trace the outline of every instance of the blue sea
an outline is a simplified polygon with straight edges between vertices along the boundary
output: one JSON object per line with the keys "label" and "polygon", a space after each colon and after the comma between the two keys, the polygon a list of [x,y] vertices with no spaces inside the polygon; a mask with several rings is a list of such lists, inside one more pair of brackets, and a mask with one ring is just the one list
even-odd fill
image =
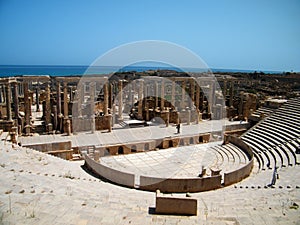
{"label": "blue sea", "polygon": [[[143,66],[129,66],[125,67],[105,66],[100,67],[78,66],[64,66],[30,65],[0,65],[0,77],[18,76],[25,75],[39,75],[62,76],[80,76],[86,74],[88,68],[88,74],[107,74],[118,71],[123,71],[121,72],[130,71],[135,71],[140,72],[150,70],[171,70],[180,71],[180,69],[172,67],[165,67]],[[236,72],[253,73],[255,70],[245,70],[223,69],[211,69],[212,73],[223,72]],[[207,72],[202,69],[192,68],[186,68],[185,71],[192,72]],[[265,73],[275,73],[280,74],[283,72],[273,71],[262,71]]]}

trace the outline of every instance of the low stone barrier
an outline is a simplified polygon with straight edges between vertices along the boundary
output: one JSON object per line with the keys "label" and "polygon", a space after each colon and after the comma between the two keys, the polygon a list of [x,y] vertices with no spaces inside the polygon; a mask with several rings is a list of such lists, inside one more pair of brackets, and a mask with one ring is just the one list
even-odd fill
{"label": "low stone barrier", "polygon": [[235,171],[230,172],[228,173],[224,173],[224,185],[227,186],[238,182],[249,176],[251,172],[253,165],[253,158],[250,162],[243,167]]}
{"label": "low stone barrier", "polygon": [[123,185],[129,187],[134,187],[134,182],[135,178],[134,174],[127,173],[116,170],[96,162],[92,159],[86,154],[84,154],[85,162],[88,168],[89,168],[97,174],[117,184]]}

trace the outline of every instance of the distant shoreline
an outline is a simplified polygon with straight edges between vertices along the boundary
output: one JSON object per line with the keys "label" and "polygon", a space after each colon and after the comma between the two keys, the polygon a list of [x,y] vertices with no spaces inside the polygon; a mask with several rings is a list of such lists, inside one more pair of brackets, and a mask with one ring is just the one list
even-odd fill
{"label": "distant shoreline", "polygon": [[4,77],[26,75],[39,75],[62,76],[81,76],[85,74],[108,74],[116,72],[128,72],[132,71],[141,72],[152,70],[171,70],[189,72],[202,72],[225,73],[252,73],[277,74],[284,74],[290,72],[280,71],[275,71],[253,70],[231,69],[217,69],[213,68],[209,69],[195,68],[184,68],[182,69],[174,67],[156,66],[127,66],[123,67],[119,66],[95,66],[91,67],[87,66],[79,66],[59,65],[55,66],[51,65],[0,65],[0,77]]}

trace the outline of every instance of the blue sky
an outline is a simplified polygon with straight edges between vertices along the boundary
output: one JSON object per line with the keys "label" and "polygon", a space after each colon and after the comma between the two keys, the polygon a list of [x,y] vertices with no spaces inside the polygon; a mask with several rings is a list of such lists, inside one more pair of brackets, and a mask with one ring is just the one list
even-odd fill
{"label": "blue sky", "polygon": [[160,1],[156,0],[148,1],[135,0],[121,1],[94,1],[30,0],[0,0],[0,65],[89,65],[98,57],[113,48],[129,42],[145,40],[160,40],[173,42],[189,49],[198,55],[212,68],[243,69],[287,71],[300,71],[300,0],[273,0],[267,1],[263,0],[241,1],[222,0]]}

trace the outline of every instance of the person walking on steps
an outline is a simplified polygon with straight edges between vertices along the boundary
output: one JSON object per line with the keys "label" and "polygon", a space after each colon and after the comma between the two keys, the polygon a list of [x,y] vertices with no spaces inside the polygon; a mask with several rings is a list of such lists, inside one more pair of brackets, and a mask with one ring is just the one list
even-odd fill
{"label": "person walking on steps", "polygon": [[178,135],[180,132],[180,123],[178,123],[176,127]]}

